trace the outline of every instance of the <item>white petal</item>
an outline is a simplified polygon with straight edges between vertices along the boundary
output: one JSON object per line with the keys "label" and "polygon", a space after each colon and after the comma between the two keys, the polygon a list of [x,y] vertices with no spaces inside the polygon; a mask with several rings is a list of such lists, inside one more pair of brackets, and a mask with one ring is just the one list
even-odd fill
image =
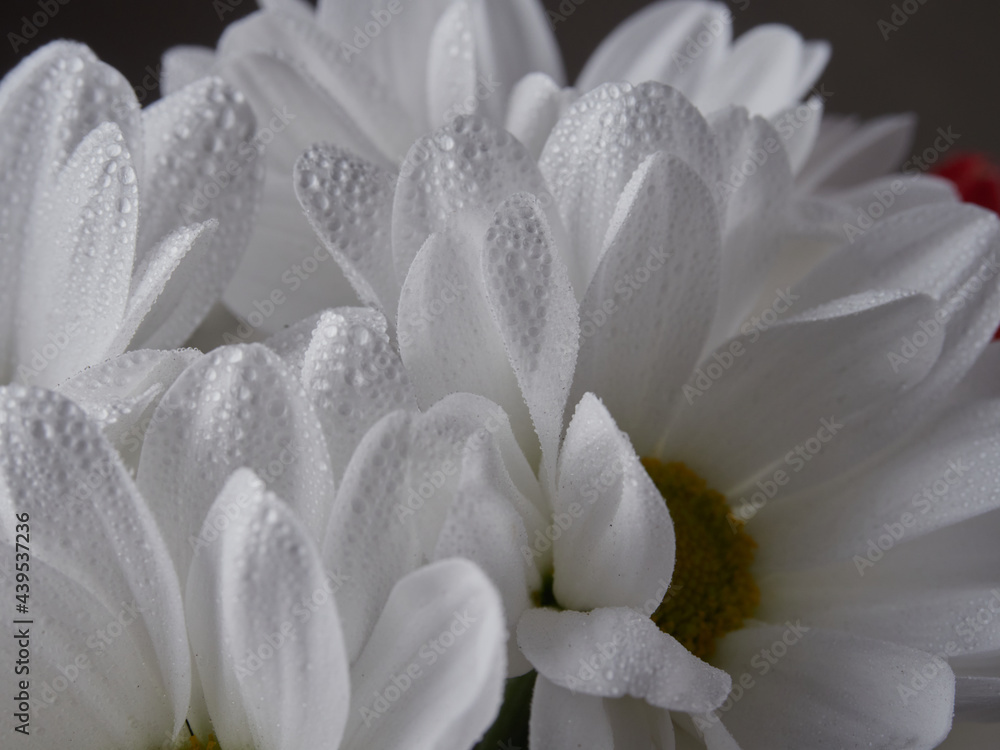
{"label": "white petal", "polygon": [[613,750],[615,746],[612,731],[606,711],[604,699],[596,696],[572,692],[552,683],[540,674],[535,683],[531,707],[530,730],[530,750],[578,750],[585,747],[589,750]]}
{"label": "white petal", "polygon": [[191,639],[214,730],[223,746],[276,750],[338,746],[348,719],[350,696],[349,669],[330,579],[326,575],[308,534],[291,509],[271,494],[250,470],[240,470],[229,479],[206,518],[205,531],[223,529],[219,538],[195,552],[187,587],[186,603]]}
{"label": "white petal", "polygon": [[148,429],[139,462],[138,483],[160,523],[182,580],[186,580],[191,557],[201,540],[199,536],[205,516],[231,473],[242,466],[255,470],[271,490],[284,496],[316,538],[322,535],[335,490],[321,425],[299,382],[274,353],[260,344],[220,348],[191,365],[160,400]]}
{"label": "white petal", "polygon": [[[961,199],[954,184],[944,179],[935,176],[918,174],[906,175],[891,174],[862,184],[845,191],[837,192],[833,200],[849,204],[851,214],[848,220],[855,228],[860,214],[881,213],[880,220],[922,205],[942,202],[959,203]],[[855,234],[848,235],[842,230],[839,239],[848,239],[853,244],[858,238]],[[881,208],[872,208],[877,204],[881,204]]]}
{"label": "white petal", "polygon": [[[35,373],[26,379],[52,387],[89,365],[122,352],[111,348],[125,313],[135,253],[139,207],[136,176],[124,136],[115,123],[105,123],[85,138],[66,164],[44,204],[51,217],[38,232],[34,252],[25,256],[18,321],[18,359]],[[54,357],[39,354],[40,350],[57,349]],[[31,360],[40,360],[44,365],[35,369]]]}
{"label": "white petal", "polygon": [[[527,192],[539,196],[549,196],[544,180],[523,145],[507,133],[482,117],[460,117],[414,145],[402,166],[393,209],[392,243],[397,277],[404,280],[420,249],[432,234],[442,232],[457,221],[469,236],[480,242],[500,201],[517,192]],[[559,224],[556,213],[549,200],[547,206],[551,223]]]}
{"label": "white petal", "polygon": [[[945,662],[925,653],[892,644],[829,631],[800,628],[794,623],[784,626],[752,627],[733,632],[721,641],[714,661],[733,675],[750,674],[754,683],[728,711],[717,714],[741,747],[766,747],[775,750],[823,747],[913,748],[919,750],[934,748],[950,729],[954,700],[954,675]],[[762,716],[799,717],[798,721],[785,720],[761,721]],[[914,682],[924,668],[932,678]]]}
{"label": "white petal", "polygon": [[537,437],[487,298],[481,262],[481,246],[457,230],[453,229],[430,237],[414,261],[402,289],[398,320],[400,354],[415,389],[419,405],[426,408],[452,393],[472,393],[483,396],[501,405],[510,417],[522,449],[534,466],[538,465],[540,450]]}
{"label": "white petal", "polygon": [[[594,269],[604,248],[609,225],[621,195],[636,169],[651,154],[661,150],[685,160],[708,185],[716,185],[721,174],[715,139],[701,114],[678,91],[650,82],[635,87],[619,84],[608,84],[580,98],[558,122],[543,151],[540,168],[557,200],[558,210],[569,233],[574,255],[580,258],[583,269]],[[578,278],[571,266],[575,289],[584,290],[591,280],[584,270]]]}
{"label": "white petal", "polygon": [[[278,10],[272,10],[253,14],[228,26],[219,41],[218,54],[222,60],[237,60],[244,56],[262,53],[272,53],[299,69],[307,84],[315,84],[343,110],[378,150],[392,161],[401,160],[414,139],[425,129],[408,122],[409,118],[385,83],[376,76],[371,64],[371,57],[352,44],[353,27],[341,44],[319,27],[312,13],[305,15]],[[372,17],[364,13],[368,17],[359,19],[361,27],[372,21]],[[270,118],[273,112],[258,109],[259,116]],[[383,5],[375,11],[390,15]],[[347,145],[340,138],[337,143]]]}
{"label": "white petal", "polygon": [[562,533],[554,542],[554,594],[563,607],[585,611],[600,606],[641,606],[658,591],[665,591],[670,581],[674,563],[675,542],[672,524],[664,501],[625,436],[596,397],[588,393],[580,402],[567,431],[559,466],[559,487],[552,507]]}
{"label": "white petal", "polygon": [[324,431],[334,476],[341,478],[355,448],[370,427],[389,412],[400,409],[416,410],[416,401],[405,370],[387,336],[385,319],[377,312],[361,308],[344,308],[324,313],[316,324],[311,341],[304,355],[301,381],[314,406]]}
{"label": "white petal", "polygon": [[142,350],[128,353],[100,365],[89,368],[61,385],[58,391],[78,404],[101,429],[129,467],[137,468],[145,427],[142,420],[152,417],[153,410],[165,392],[188,366],[202,355],[193,349],[171,351],[158,351]]}
{"label": "white petal", "polygon": [[215,64],[216,52],[211,48],[192,45],[179,45],[169,48],[164,54],[162,60],[162,69],[160,80],[161,89],[164,95],[168,96],[177,92],[200,79],[211,75]]}
{"label": "white petal", "polygon": [[324,311],[313,315],[266,338],[263,343],[280,357],[291,371],[301,380],[306,352],[312,343],[317,324],[324,318],[328,311]]}
{"label": "white petal", "polygon": [[732,37],[731,12],[722,3],[696,2],[657,2],[632,15],[605,38],[595,53],[591,55],[578,81],[578,87],[585,92],[605,82],[627,81],[636,85],[651,79],[668,84],[691,96],[705,79],[724,59]]}
{"label": "white petal", "polygon": [[[188,734],[183,722],[186,706],[171,706],[172,698],[164,689],[157,660],[149,645],[149,635],[132,596],[106,605],[77,582],[38,559],[31,560],[30,625],[9,624],[9,635],[0,642],[0,658],[12,668],[24,655],[15,636],[22,627],[29,631],[30,671],[16,678],[9,693],[12,700],[19,691],[18,681],[27,680],[30,694],[29,737],[18,736],[18,744],[26,748],[70,747],[85,750],[105,750],[110,747],[159,747],[182,732]],[[16,592],[13,569],[16,552],[12,542],[0,542],[0,551],[10,563],[11,574],[0,578],[0,594],[14,606]],[[24,723],[11,710],[0,716],[0,731],[14,738],[15,727]],[[169,609],[182,605],[174,592],[169,601]],[[189,659],[183,650],[177,655]],[[177,616],[179,608],[168,614]],[[184,679],[190,680],[190,669]]]}
{"label": "white petal", "polygon": [[861,125],[853,120],[845,120],[828,116],[824,120],[813,151],[797,179],[798,186],[803,192],[820,188],[846,188],[883,175],[897,168],[910,151],[916,127],[916,117],[908,114],[881,117]]}
{"label": "white petal", "polygon": [[[499,449],[495,444],[467,453],[463,461],[461,477],[454,501],[448,512],[434,551],[434,558],[464,557],[478,564],[497,587],[502,597],[508,630],[513,633],[521,613],[531,606],[530,594],[541,590],[541,578],[539,574],[544,552],[529,546],[529,536],[526,526],[534,530],[542,526],[543,521],[536,508],[517,490],[504,468]],[[520,652],[513,638],[508,643],[508,675],[513,677],[527,672],[532,668]]]}
{"label": "white petal", "polygon": [[[49,273],[48,263],[30,263],[25,256],[37,241],[37,230],[51,230],[53,213],[42,209],[42,198],[53,186],[57,175],[86,136],[102,122],[112,121],[118,124],[129,143],[137,143],[140,124],[137,100],[127,80],[112,68],[99,62],[91,51],[82,44],[55,42],[41,48],[23,61],[0,82],[0,118],[4,123],[0,138],[0,194],[8,201],[18,200],[0,213],[0,236],[4,237],[4,252],[0,254],[0,383],[13,379],[17,344],[15,334],[23,329],[16,321],[18,298],[23,289],[20,272],[43,268]],[[37,308],[31,318],[37,318]]]}
{"label": "white petal", "polygon": [[394,174],[367,163],[334,146],[319,145],[303,155],[295,166],[295,190],[307,218],[326,248],[340,266],[363,302],[377,307],[394,324],[399,302],[400,284],[394,272],[391,238],[393,196],[397,179]]}
{"label": "white petal", "polygon": [[464,0],[454,0],[437,22],[431,41],[427,66],[428,103],[427,109],[432,126],[448,125],[456,116],[473,114],[480,104],[476,98],[477,75],[476,56],[476,42],[472,28],[472,12],[469,3]]}
{"label": "white petal", "polygon": [[[31,525],[30,550],[35,568],[50,567],[52,588],[47,588],[45,579],[37,581],[33,590],[43,603],[47,592],[52,593],[53,649],[61,637],[71,638],[69,657],[56,665],[69,665],[81,651],[91,657],[95,676],[108,669],[114,677],[118,668],[91,651],[95,648],[87,639],[98,634],[90,626],[108,627],[128,605],[141,615],[120,650],[133,656],[122,667],[145,673],[141,691],[165,708],[167,728],[179,731],[187,711],[190,688],[190,659],[182,612],[180,588],[166,547],[152,515],[113,449],[81,409],[58,394],[12,387],[0,389],[0,534],[12,545],[16,537],[16,514],[27,514]],[[163,721],[149,716],[147,727]],[[91,598],[84,611],[74,609]],[[107,699],[116,698],[114,689]]]}
{"label": "white petal", "polygon": [[370,748],[436,750],[466,750],[489,728],[499,711],[504,689],[506,633],[500,595],[481,571],[468,561],[455,559],[432,564],[403,578],[392,591],[360,658],[353,664],[351,672],[353,693],[357,698],[350,715],[343,750],[366,750]]}
{"label": "white petal", "polygon": [[681,160],[658,152],[644,161],[624,190],[608,232],[608,244],[581,307],[582,344],[570,403],[577,403],[586,391],[600,395],[641,454],[650,455],[703,348],[717,303],[721,246],[719,220],[713,199],[701,179]]}
{"label": "white petal", "polygon": [[799,99],[808,89],[824,67],[830,49],[822,47],[808,49],[799,35],[788,27],[769,24],[755,27],[737,40],[729,56],[710,76],[711,86],[703,85],[694,99],[702,111],[712,112],[728,105],[744,106],[753,113],[770,117]]}
{"label": "white petal", "polygon": [[[779,260],[782,247],[780,231],[793,189],[793,179],[786,152],[780,145],[780,134],[761,116],[750,117],[743,108],[729,108],[713,115],[709,120],[718,138],[723,166],[723,180],[714,187],[723,209],[724,234],[718,309],[709,339],[709,346],[715,346],[736,332],[753,308]],[[773,302],[773,294],[768,290],[767,305]]]}
{"label": "white petal", "polygon": [[731,683],[729,675],[708,665],[690,653],[672,637],[660,631],[649,618],[629,608],[594,609],[589,613],[543,609],[530,610],[522,616],[517,633],[518,642],[525,654],[542,676],[559,686],[580,693],[608,698],[636,697],[656,707],[687,712],[709,711],[719,706],[729,694]]}
{"label": "white petal", "polygon": [[535,72],[526,76],[518,82],[511,92],[505,124],[505,129],[517,138],[527,149],[533,159],[538,160],[542,153],[545,143],[563,112],[575,99],[576,95],[574,89],[561,89],[558,84],[546,75]]}
{"label": "white petal", "polygon": [[[188,337],[206,312],[206,291],[203,283],[206,267],[212,263],[212,246],[219,228],[218,220],[211,219],[203,223],[181,228],[161,240],[145,257],[133,276],[133,285],[124,321],[118,333],[116,344],[121,347],[136,346],[169,348]],[[209,298],[214,301],[218,293],[208,292]]]}
{"label": "white petal", "polygon": [[[214,218],[220,222],[210,249],[200,265],[200,273],[190,281],[182,274],[168,282],[166,297],[171,298],[170,286],[177,282],[186,285],[182,304],[161,323],[156,346],[175,346],[185,341],[222,294],[241,261],[251,233],[262,184],[262,170],[256,160],[256,151],[248,146],[255,133],[255,119],[245,97],[215,78],[203,79],[145,109],[147,163],[141,187],[156,198],[143,214],[138,255],[141,263],[163,239],[180,228]],[[132,282],[135,290],[139,277]]]}
{"label": "white petal", "polygon": [[349,652],[355,659],[395,582],[431,558],[456,492],[466,451],[483,448],[490,431],[502,436],[505,420],[502,410],[480,398],[460,393],[441,402],[420,416],[396,411],[375,424],[362,439],[346,471],[332,511],[322,552],[328,569],[346,577],[346,583],[338,595]]}
{"label": "white petal", "polygon": [[813,96],[806,103],[788,107],[771,118],[771,122],[781,135],[792,172],[797,175],[801,172],[808,160],[818,137],[825,110],[823,97]]}
{"label": "white petal", "polygon": [[482,109],[494,122],[502,122],[514,84],[530,73],[539,72],[562,84],[565,79],[561,55],[545,10],[537,0],[470,0],[480,85],[486,89],[477,89],[476,95],[480,100]]}
{"label": "white petal", "polygon": [[579,334],[578,309],[567,270],[555,247],[548,223],[537,199],[523,192],[505,200],[499,207],[487,232],[482,257],[482,265],[487,297],[498,329],[540,442],[544,465],[543,475],[554,479],[560,439],[563,431],[563,416],[577,358]]}
{"label": "white petal", "polygon": [[971,403],[946,415],[896,452],[830,490],[762,511],[754,520],[754,538],[760,543],[757,565],[784,567],[822,564],[869,554],[869,542],[892,530],[899,529],[895,543],[912,540],[930,532],[1000,508],[996,472],[1000,457],[1000,401]]}
{"label": "white petal", "polygon": [[684,462],[708,480],[710,485],[734,499],[766,471],[783,471],[798,490],[805,459],[793,453],[808,440],[822,445],[806,454],[811,460],[845,439],[841,431],[851,416],[881,401],[890,402],[906,389],[917,385],[937,361],[942,337],[930,341],[905,367],[893,368],[886,355],[903,336],[911,334],[917,321],[933,317],[934,303],[927,295],[870,292],[843,299],[774,325],[762,332],[758,329],[718,347],[713,355],[705,358],[684,388],[685,402],[668,429],[658,456]]}
{"label": "white petal", "polygon": [[[878,223],[865,236],[818,266],[793,292],[802,296],[802,305],[869,287],[914,289],[927,292],[935,298],[934,317],[920,316],[904,335],[910,340],[920,332],[932,339],[922,350],[935,347],[944,339],[935,367],[914,387],[901,396],[868,409],[849,427],[850,438],[830,445],[804,468],[797,483],[801,488],[840,476],[845,465],[861,466],[937,413],[948,403],[950,395],[994,335],[1000,318],[1000,285],[998,281],[1000,241],[1000,223],[995,215],[972,206],[938,203],[907,211]],[[884,352],[905,353],[906,365],[893,358],[898,370],[908,369],[910,351],[899,336]],[[934,332],[933,323],[942,323],[944,334]]]}

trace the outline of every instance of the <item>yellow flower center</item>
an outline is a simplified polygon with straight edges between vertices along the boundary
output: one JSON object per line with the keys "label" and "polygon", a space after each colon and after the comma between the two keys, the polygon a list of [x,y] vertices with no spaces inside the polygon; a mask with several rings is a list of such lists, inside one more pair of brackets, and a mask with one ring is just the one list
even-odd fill
{"label": "yellow flower center", "polygon": [[708,487],[707,482],[682,463],[664,463],[652,458],[643,458],[642,463],[666,502],[673,523],[676,540],[676,559],[670,587],[652,618],[662,631],[671,635],[698,657],[708,659],[713,655],[717,638],[741,627],[745,619],[751,617],[760,600],[760,593],[750,571],[756,544],[730,512],[724,496]]}

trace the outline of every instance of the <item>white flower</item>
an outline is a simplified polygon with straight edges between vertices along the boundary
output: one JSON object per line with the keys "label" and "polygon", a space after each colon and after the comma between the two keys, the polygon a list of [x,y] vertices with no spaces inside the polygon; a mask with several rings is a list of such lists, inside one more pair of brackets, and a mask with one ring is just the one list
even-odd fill
{"label": "white flower", "polygon": [[[265,2],[263,10],[229,26],[215,51],[187,46],[169,51],[164,60],[164,87],[169,92],[203,75],[217,74],[247,94],[263,128],[252,149],[264,156],[268,174],[261,216],[246,258],[224,301],[258,330],[272,333],[324,308],[355,302],[348,285],[303,223],[289,182],[295,159],[316,142],[331,142],[383,168],[393,181],[397,170],[413,168],[404,162],[413,141],[463,115],[479,114],[514,133],[537,157],[557,119],[579,96],[576,89],[565,89],[561,58],[542,6],[537,0],[401,0],[370,2],[323,0],[315,11],[302,2]],[[822,72],[830,53],[825,42],[805,42],[791,28],[775,25],[759,27],[732,44],[731,13],[720,3],[669,1],[637,14],[609,37],[593,57],[577,85],[581,93],[607,82],[655,80],[679,88],[707,112],[733,104],[748,106],[753,113],[779,118],[796,105]],[[797,141],[814,138],[823,106],[816,104],[806,126],[796,120]],[[282,292],[282,304],[270,303],[274,291]]]}
{"label": "white flower", "polygon": [[[982,528],[993,534],[1000,513],[990,477],[998,448],[993,403],[954,395],[992,336],[1000,314],[997,217],[955,202],[951,191],[928,190],[888,208],[862,239],[809,245],[787,226],[793,183],[789,162],[768,121],[731,108],[705,119],[676,90],[648,84],[603,87],[585,96],[559,120],[537,166],[522,145],[481,118],[464,118],[418,142],[393,194],[375,168],[332,148],[314,148],[300,162],[296,182],[307,216],[365,298],[388,312],[398,309],[396,337],[418,404],[428,412],[412,426],[380,423],[355,453],[334,508],[342,520],[329,527],[378,551],[358,561],[373,578],[392,575],[377,563],[396,553],[395,571],[405,570],[447,538],[483,566],[504,590],[509,618],[527,605],[517,577],[544,602],[547,572],[561,613],[527,608],[517,626],[520,651],[540,673],[532,715],[533,747],[630,746],[665,737],[671,724],[644,704],[699,714],[653,689],[670,683],[671,648],[638,617],[660,578],[670,579],[670,539],[655,520],[649,478],[639,471],[631,444],[615,436],[614,417],[665,492],[679,534],[707,533],[706,549],[726,553],[744,521],[760,546],[753,568],[743,552],[722,567],[744,584],[724,594],[737,613],[703,614],[704,589],[679,593],[677,639],[689,624],[708,633],[703,653],[733,677],[733,697],[718,706],[708,669],[669,696],[698,696],[708,716],[670,718],[714,747],[734,740],[745,748],[829,746],[932,747],[948,733],[954,705],[961,713],[981,700],[975,667],[997,647],[995,626],[964,641],[956,627],[988,603],[995,580],[995,556],[971,556]],[[436,421],[454,411],[490,413],[461,392],[484,395],[510,415],[511,439],[447,484],[481,482],[461,497],[476,510],[463,512],[450,489],[405,532],[392,529],[387,512],[436,471],[470,430],[446,434]],[[572,499],[583,506],[587,487],[609,495],[554,540],[551,570],[543,554],[525,574],[517,543],[537,528],[527,497],[550,529]],[[964,457],[974,463],[946,501],[920,512],[913,495]],[[580,680],[580,658],[593,657],[618,630],[630,635],[607,660],[610,675]],[[899,524],[895,557],[872,573],[857,558]],[[770,154],[744,185],[718,190],[728,169],[759,148]],[[716,522],[677,523],[692,506],[712,511]],[[706,562],[687,554],[678,556],[697,581]],[[352,481],[366,502],[340,503]],[[537,471],[541,496],[523,478],[528,465]],[[577,408],[563,439],[567,404]],[[759,673],[754,654],[772,656]],[[769,712],[795,720],[760,721]],[[385,590],[385,581],[355,596]]]}
{"label": "white flower", "polygon": [[84,369],[135,348],[167,348],[181,344],[211,308],[236,269],[248,239],[259,190],[259,173],[247,165],[231,170],[241,144],[252,135],[254,118],[244,99],[216,78],[203,80],[142,111],[127,80],[81,45],[59,42],[48,45],[26,59],[0,83],[0,235],[4,248],[0,263],[0,380],[55,385]]}
{"label": "white flower", "polygon": [[[442,561],[404,578],[393,588],[361,652],[349,666],[334,594],[341,582],[324,570],[311,531],[249,471],[236,472],[226,483],[211,510],[185,586],[179,583],[169,551],[148,507],[108,443],[78,407],[54,393],[12,387],[0,390],[0,522],[5,560],[18,560],[25,577],[4,568],[0,589],[7,603],[28,589],[20,639],[4,638],[0,651],[5,663],[14,664],[22,647],[29,654],[23,698],[0,719],[0,729],[29,747],[117,748],[188,747],[189,727],[204,743],[213,733],[225,748],[267,750],[302,748],[467,748],[491,722],[501,699],[505,632],[499,595],[480,571],[465,560]],[[31,552],[15,559],[15,541],[20,541]]]}

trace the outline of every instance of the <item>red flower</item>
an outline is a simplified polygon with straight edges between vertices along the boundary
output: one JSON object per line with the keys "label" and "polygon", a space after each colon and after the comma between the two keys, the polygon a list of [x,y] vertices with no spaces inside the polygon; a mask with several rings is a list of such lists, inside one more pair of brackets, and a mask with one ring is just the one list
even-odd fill
{"label": "red flower", "polygon": [[980,153],[967,153],[958,155],[934,170],[935,174],[949,180],[955,184],[963,200],[1000,213],[1000,168],[985,155]]}

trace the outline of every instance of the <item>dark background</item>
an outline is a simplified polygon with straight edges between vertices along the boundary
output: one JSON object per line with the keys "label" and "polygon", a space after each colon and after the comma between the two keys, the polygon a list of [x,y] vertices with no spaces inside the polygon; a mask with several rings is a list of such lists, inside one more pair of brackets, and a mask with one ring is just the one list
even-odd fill
{"label": "dark background", "polygon": [[[731,0],[737,34],[760,23],[781,22],[794,27],[807,38],[823,38],[832,42],[834,55],[822,81],[833,94],[828,110],[870,116],[891,112],[914,111],[920,116],[921,128],[914,148],[922,150],[933,142],[937,127],[950,127],[961,136],[960,149],[985,150],[1000,158],[1000,2],[993,0],[915,0],[898,0],[895,5],[918,9],[886,40],[877,22],[891,19],[894,3],[887,0]],[[226,24],[255,10],[255,0],[2,0],[0,11],[0,72],[5,73],[27,54],[53,38],[72,38],[86,42],[106,61],[120,69],[138,86],[148,74],[157,72],[162,50],[177,43],[213,45]],[[553,25],[564,51],[570,76],[574,76],[600,40],[618,23],[634,11],[648,4],[648,0],[545,0],[551,10],[574,9]],[[32,16],[45,7],[59,10],[31,39],[14,53],[10,33],[21,35],[24,15]],[[219,11],[232,7],[221,20]],[[154,100],[155,90],[143,103]]]}

